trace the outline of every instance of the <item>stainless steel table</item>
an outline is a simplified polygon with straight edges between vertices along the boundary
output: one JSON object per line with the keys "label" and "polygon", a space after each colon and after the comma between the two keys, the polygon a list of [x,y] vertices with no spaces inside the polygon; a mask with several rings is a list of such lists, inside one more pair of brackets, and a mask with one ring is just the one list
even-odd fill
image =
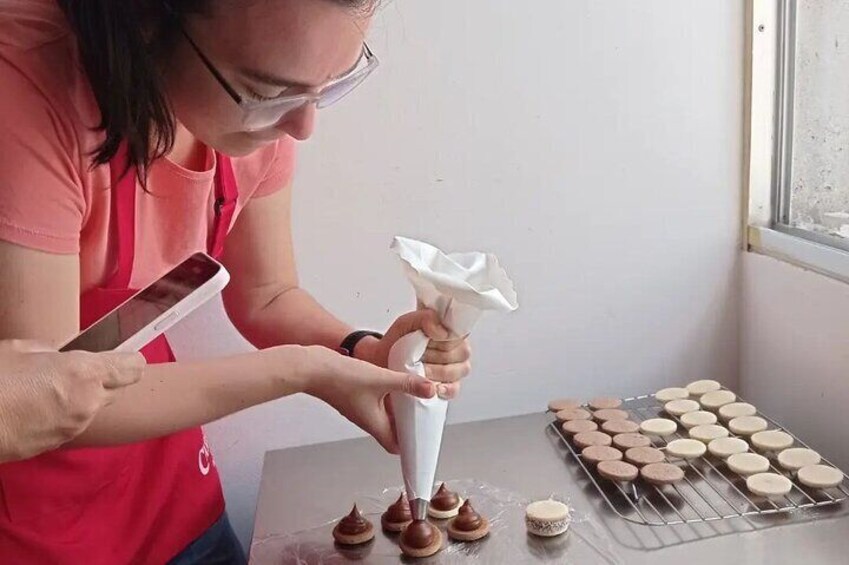
{"label": "stainless steel table", "polygon": [[[560,493],[569,497],[576,511],[593,515],[617,560],[599,555],[597,562],[710,564],[723,563],[769,564],[797,563],[810,564],[849,563],[849,509],[842,507],[792,515],[736,519],[692,525],[656,527],[632,525],[612,513],[548,426],[551,417],[541,414],[449,426],[446,428],[438,478],[475,479],[534,498]],[[267,452],[265,459],[252,544],[265,539],[263,555],[268,555],[268,539],[280,534],[305,530],[339,517],[344,505],[358,493],[373,492],[402,483],[397,459],[384,453],[372,439],[359,439]],[[252,564],[265,565],[265,561],[252,558]],[[562,562],[571,562],[567,550]]]}

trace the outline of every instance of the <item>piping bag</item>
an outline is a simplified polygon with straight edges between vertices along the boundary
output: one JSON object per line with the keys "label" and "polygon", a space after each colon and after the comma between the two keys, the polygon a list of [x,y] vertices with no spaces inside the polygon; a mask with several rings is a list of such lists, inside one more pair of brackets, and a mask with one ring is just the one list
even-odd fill
{"label": "piping bag", "polygon": [[[508,312],[517,309],[517,297],[512,283],[494,255],[477,252],[445,254],[434,246],[408,238],[396,237],[390,247],[401,259],[405,274],[414,288],[419,308],[427,308],[436,311],[443,325],[455,336],[467,336],[483,312],[488,310]],[[402,472],[412,514],[415,519],[425,519],[432,494],[447,411],[448,401],[439,398],[421,399],[402,393],[392,393],[391,398],[400,450]],[[389,369],[425,376],[425,368],[421,361],[430,340],[422,331],[415,331],[398,340],[390,350],[388,362]]]}

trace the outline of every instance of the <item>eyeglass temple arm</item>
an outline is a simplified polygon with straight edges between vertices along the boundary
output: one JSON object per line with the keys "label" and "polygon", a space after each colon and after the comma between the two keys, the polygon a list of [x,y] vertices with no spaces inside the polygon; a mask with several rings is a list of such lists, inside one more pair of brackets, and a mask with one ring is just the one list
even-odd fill
{"label": "eyeglass temple arm", "polygon": [[242,104],[243,100],[242,96],[232,88],[232,87],[194,41],[184,28],[183,26],[178,24],[178,28],[187,41],[201,60],[204,65],[222,87],[237,104]]}

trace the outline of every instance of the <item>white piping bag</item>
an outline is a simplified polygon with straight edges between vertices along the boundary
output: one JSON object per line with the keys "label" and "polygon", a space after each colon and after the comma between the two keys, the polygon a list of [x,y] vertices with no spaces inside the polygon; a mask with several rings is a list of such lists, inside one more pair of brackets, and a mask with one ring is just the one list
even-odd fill
{"label": "white piping bag", "polygon": [[[483,312],[489,310],[508,312],[517,309],[517,297],[512,283],[494,255],[476,252],[447,254],[426,243],[397,236],[390,247],[400,256],[405,273],[414,287],[419,308],[427,308],[436,311],[443,325],[455,336],[467,336]],[[414,518],[424,520],[432,493],[447,410],[448,402],[439,398],[419,399],[403,393],[392,393],[392,400],[404,482]],[[390,352],[388,363],[390,369],[425,376],[424,364],[420,361],[430,341],[423,332],[417,331],[403,337],[394,344]]]}

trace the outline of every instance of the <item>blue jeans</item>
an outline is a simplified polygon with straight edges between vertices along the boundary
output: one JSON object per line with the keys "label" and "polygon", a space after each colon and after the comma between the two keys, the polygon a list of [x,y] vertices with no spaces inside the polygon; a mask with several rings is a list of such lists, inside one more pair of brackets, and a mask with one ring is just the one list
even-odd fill
{"label": "blue jeans", "polygon": [[247,561],[242,548],[234,532],[225,511],[219,519],[198,538],[170,561],[168,565],[246,565]]}

